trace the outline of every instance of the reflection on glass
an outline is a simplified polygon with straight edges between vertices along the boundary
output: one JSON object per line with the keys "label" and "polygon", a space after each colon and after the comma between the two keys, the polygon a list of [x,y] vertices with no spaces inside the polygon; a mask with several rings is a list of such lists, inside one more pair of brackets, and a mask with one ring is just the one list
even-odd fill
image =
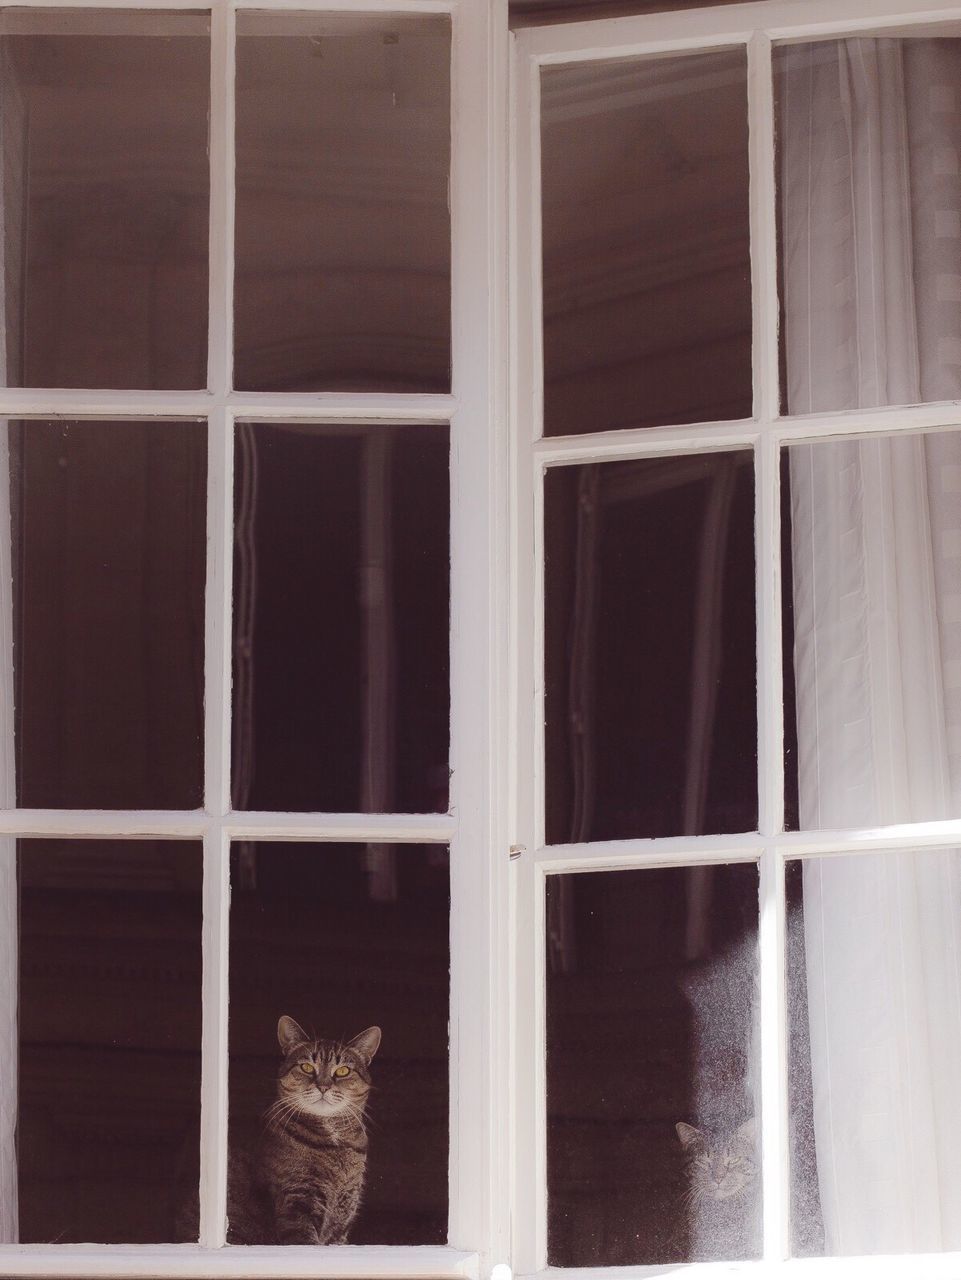
{"label": "reflection on glass", "polygon": [[446,392],[450,390],[450,221],[448,203],[450,156],[450,20],[446,15],[238,14],[237,79],[237,175],[235,329],[235,385],[250,390]]}
{"label": "reflection on glass", "polygon": [[551,876],[547,883],[547,989],[548,1259],[551,1266],[607,1266],[758,1257],[760,1249],[760,1205],[757,998],[758,879],[756,866],[748,865]]}
{"label": "reflection on glass", "polygon": [[201,1013],[201,846],[194,843],[22,840],[18,849],[19,907],[19,1042],[17,1136],[20,1241],[27,1243],[139,1243],[197,1240]]}
{"label": "reflection on glass", "polygon": [[789,413],[807,413],[961,398],[961,175],[957,158],[961,144],[961,39],[868,38],[789,45],[775,50],[782,293],[782,356]]}
{"label": "reflection on glass", "polygon": [[785,601],[785,630],[793,626],[793,667],[797,752],[788,758],[789,782],[796,777],[801,827],[862,828],[884,824],[943,819],[961,814],[961,540],[958,530],[958,494],[961,490],[961,432],[862,439],[849,438],[789,448],[785,508],[792,550],[791,597]]}
{"label": "reflection on glass", "polygon": [[543,239],[544,432],[550,435],[749,417],[752,411],[751,302],[749,239],[746,56],[740,49],[687,56],[579,63],[542,69],[541,78],[541,171]]}
{"label": "reflection on glass", "polygon": [[[233,847],[231,862],[230,1184],[228,1191],[228,1241],[239,1244],[442,1244],[447,1240],[449,942],[449,856],[444,846],[421,846],[240,843]],[[308,1191],[301,1196],[284,1171],[309,1148],[312,1152]]]}
{"label": "reflection on glass", "polygon": [[753,480],[750,455],[738,452],[551,468],[545,481],[547,838],[550,843],[618,838],[753,830],[757,824]]}
{"label": "reflection on glass", "polygon": [[206,384],[209,188],[207,153],[210,45],[208,16],[186,12],[5,9],[0,24],[0,164],[4,255],[5,379],[8,384],[58,387],[189,388]]}
{"label": "reflection on glass", "polygon": [[[805,985],[791,981],[788,994],[792,1044],[809,1042],[811,1079],[807,1141],[794,1143],[794,1204],[807,1213],[793,1231],[797,1251],[839,1255],[957,1250],[961,1244],[961,1099],[956,1085],[961,1067],[961,1023],[957,995],[961,956],[961,857],[957,850],[911,850],[812,858],[793,873],[794,933],[803,935]],[[804,1108],[804,1096],[792,1070],[792,1110]],[[823,1230],[815,1212],[821,1205]]]}
{"label": "reflection on glass", "polygon": [[203,636],[206,541],[206,432],[199,423],[24,421],[9,424],[14,592],[14,658],[18,803],[24,806],[94,808],[190,808],[200,805],[202,792]]}
{"label": "reflection on glass", "polygon": [[446,811],[448,801],[449,691],[449,432],[438,426],[325,427],[242,423],[237,426],[235,503],[233,796],[235,808],[312,811],[409,812]]}

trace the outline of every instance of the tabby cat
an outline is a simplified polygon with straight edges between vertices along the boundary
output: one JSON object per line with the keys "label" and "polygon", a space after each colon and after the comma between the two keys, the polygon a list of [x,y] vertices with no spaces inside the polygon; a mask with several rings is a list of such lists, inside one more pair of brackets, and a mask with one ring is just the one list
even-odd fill
{"label": "tabby cat", "polygon": [[264,1113],[261,1139],[252,1157],[238,1151],[233,1161],[228,1189],[229,1239],[236,1244],[345,1244],[361,1203],[367,1162],[366,1105],[371,1084],[370,1064],[380,1044],[381,1029],[372,1026],[347,1043],[310,1037],[292,1017],[281,1016],[276,1033],[283,1056],[277,1077],[277,1098]]}
{"label": "tabby cat", "polygon": [[759,1255],[761,1242],[759,1162],[755,1118],[758,1113],[756,1070],[759,1056],[758,995],[757,982],[758,957],[756,927],[746,926],[741,936],[691,970],[680,980],[691,1010],[692,1068],[690,1105],[692,1124],[680,1121],[674,1127],[687,1159],[683,1254],[688,1261],[749,1259]]}
{"label": "tabby cat", "polygon": [[757,1256],[760,1245],[760,1184],[755,1121],[753,1117],[734,1128],[705,1130],[680,1122],[674,1127],[688,1160],[689,1260],[740,1260]]}

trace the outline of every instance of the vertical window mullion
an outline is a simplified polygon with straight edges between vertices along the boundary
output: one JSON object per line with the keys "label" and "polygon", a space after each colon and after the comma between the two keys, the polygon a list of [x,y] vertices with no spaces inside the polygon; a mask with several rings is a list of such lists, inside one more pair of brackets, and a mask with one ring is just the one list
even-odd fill
{"label": "vertical window mullion", "polygon": [[208,423],[208,546],[205,617],[205,803],[207,826],[204,837],[203,969],[203,1013],[201,1103],[201,1242],[214,1248],[224,1244],[226,1211],[228,1034],[227,1030],[229,870],[230,840],[223,827],[229,807],[230,727],[231,558],[233,447],[233,419],[222,406],[211,413]]}
{"label": "vertical window mullion", "polygon": [[755,417],[764,425],[779,415],[779,366],[778,333],[779,311],[777,280],[777,238],[772,43],[765,33],[756,31],[747,43],[750,177],[751,259],[753,307],[753,364]]}
{"label": "vertical window mullion", "polygon": [[506,592],[502,571],[508,552],[502,496],[507,480],[506,391],[506,298],[504,281],[507,193],[499,127],[506,127],[506,101],[495,101],[495,89],[506,91],[506,24],[494,21],[502,6],[460,0],[452,6],[450,218],[451,222],[452,390],[456,406],[451,421],[451,687],[450,805],[458,823],[451,844],[451,976],[450,1007],[451,1118],[449,1243],[455,1247],[474,1247],[503,1261],[508,1214],[504,1185],[507,1164],[496,1156],[508,1116],[508,977],[498,942],[507,938],[502,914],[507,892],[506,826],[503,817],[505,678],[497,649]]}
{"label": "vertical window mullion", "polygon": [[785,863],[777,849],[764,850],[760,862],[760,916],[759,920],[761,1089],[761,1157],[763,1212],[763,1258],[768,1262],[780,1261],[790,1256],[790,1245],[788,1115],[786,1010],[786,936]]}
{"label": "vertical window mullion", "polygon": [[[748,43],[748,101],[750,132],[750,182],[753,321],[754,410],[762,431],[755,449],[755,508],[758,688],[758,743],[759,831],[766,836],[781,832],[784,820],[783,693],[780,581],[779,443],[772,427],[780,406],[778,340],[777,242],[772,47],[769,37],[756,31]],[[789,1184],[785,967],[785,901],[784,864],[777,851],[768,848],[761,856],[759,929],[763,1226],[763,1255],[768,1262],[789,1256]]]}
{"label": "vertical window mullion", "polygon": [[228,971],[229,837],[213,823],[204,836],[204,874],[202,939],[203,955],[203,1016],[202,1039],[200,1187],[200,1243],[211,1248],[223,1247],[226,1239],[228,1072],[228,1044],[227,1023]]}
{"label": "vertical window mullion", "polygon": [[226,0],[214,6],[211,17],[211,47],[210,152],[210,191],[208,389],[215,395],[226,396],[231,389],[233,361],[233,288],[234,270],[235,144],[236,9]]}
{"label": "vertical window mullion", "polygon": [[233,418],[225,406],[232,379],[232,287],[233,273],[235,10],[231,4],[215,5],[211,19],[209,347],[207,384],[216,402],[208,421],[208,548],[205,617],[205,768],[204,791],[207,826],[204,837],[203,946],[203,1016],[201,1096],[200,1243],[215,1248],[225,1244],[228,1123],[228,984],[229,840],[223,821],[230,808],[231,557],[232,537]]}

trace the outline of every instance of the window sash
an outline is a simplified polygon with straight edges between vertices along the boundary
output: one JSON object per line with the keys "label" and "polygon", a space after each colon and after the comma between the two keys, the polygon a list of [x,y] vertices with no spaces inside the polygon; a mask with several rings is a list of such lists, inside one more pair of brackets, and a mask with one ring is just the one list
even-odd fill
{"label": "window sash", "polygon": [[[779,411],[777,244],[772,47],[776,41],[839,37],[861,33],[924,34],[928,23],[953,23],[961,36],[961,5],[910,0],[764,0],[757,3],[525,29],[514,37],[512,76],[515,128],[512,138],[512,294],[514,305],[512,411],[515,437],[512,641],[517,672],[514,733],[517,757],[513,838],[530,853],[516,862],[515,1144],[517,1156],[513,1256],[518,1273],[580,1280],[681,1271],[682,1267],[562,1268],[547,1267],[545,886],[548,874],[750,861],[759,866],[763,1257],[759,1262],[684,1265],[690,1276],[878,1276],[961,1277],[961,1253],[873,1258],[790,1258],[784,880],[787,861],[797,857],[956,846],[961,842],[961,820],[858,831],[785,832],[780,574],[780,450],[787,442],[961,426],[961,406],[951,403],[787,417]],[[545,844],[544,661],[544,475],[549,466],[735,449],[750,448],[754,455],[758,698],[758,832],[738,835],[635,839],[564,845]],[[543,437],[542,264],[540,222],[540,71],[547,65],[651,54],[693,52],[735,46],[747,49],[750,142],[750,232],[753,310],[753,416],[749,420]]]}
{"label": "window sash", "polygon": [[[501,511],[506,484],[506,408],[499,370],[506,368],[504,217],[489,214],[506,207],[506,3],[475,0],[212,0],[211,17],[210,244],[207,387],[190,392],[0,388],[0,418],[195,419],[208,425],[204,808],[196,811],[97,811],[16,809],[12,787],[13,709],[9,678],[0,690],[0,835],[8,837],[3,872],[12,871],[16,836],[201,837],[204,849],[200,1245],[0,1245],[0,1270],[6,1275],[477,1276],[482,1260],[506,1253],[507,1205],[498,1190],[506,1184],[506,1040],[497,1015],[508,1003],[504,950],[507,876],[503,825],[505,681],[494,638],[506,627],[506,521]],[[442,843],[451,846],[451,898],[449,1244],[436,1247],[226,1247],[229,842],[244,838],[279,841]],[[233,443],[236,423],[247,419],[386,425],[414,422],[451,426],[451,806],[448,814],[236,813],[230,808],[231,614]],[[236,14],[240,10],[450,13],[452,26],[451,120],[452,352],[453,386],[451,395],[243,393],[232,390]],[[15,876],[0,877],[0,948],[8,981],[16,982]],[[27,0],[30,8],[196,9],[194,0]],[[0,599],[0,635],[9,676],[12,624],[10,599]],[[0,537],[0,573],[9,582],[9,519]],[[16,1022],[0,1032],[16,1061]]]}

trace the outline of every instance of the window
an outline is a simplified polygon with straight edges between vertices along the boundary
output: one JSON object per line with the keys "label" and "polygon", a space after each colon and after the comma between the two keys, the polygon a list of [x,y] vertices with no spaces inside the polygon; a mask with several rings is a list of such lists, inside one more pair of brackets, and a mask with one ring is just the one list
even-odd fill
{"label": "window", "polygon": [[515,539],[518,676],[517,888],[517,1197],[513,1264],[521,1274],[614,1267],[671,1272],[689,1261],[767,1275],[802,1266],[812,1274],[957,1273],[952,1164],[941,1144],[955,1113],[939,1082],[952,1060],[960,795],[954,782],[954,585],[958,425],[956,277],[961,11],[881,4],[760,4],[523,30],[515,36]]}
{"label": "window", "polygon": [[[495,1066],[507,993],[503,960],[506,827],[500,811],[500,613],[502,409],[492,370],[502,367],[499,290],[488,291],[502,230],[489,219],[504,114],[490,93],[494,46],[487,16],[476,4],[173,6],[7,9],[0,30],[5,382],[2,489],[4,650],[0,1203],[4,1274],[204,1273],[467,1274],[504,1249],[493,1186],[508,1104]],[[351,1250],[280,1246],[279,1232],[259,1233],[250,1174],[286,1040],[297,1026],[320,1042],[309,1062],[318,1078],[326,1041],[343,1041],[348,1076],[370,1075],[378,1101],[368,1111],[374,1149]],[[288,1224],[286,1241],[310,1244],[304,1212]],[[267,1113],[282,1134],[293,1117]]]}
{"label": "window", "polygon": [[[911,0],[776,0],[522,30],[509,43],[505,7],[473,1],[36,4],[0,17],[0,198],[4,319],[0,507],[0,939],[0,1272],[10,1274],[433,1276],[677,1273],[961,1276],[958,1143],[961,658],[958,648],[961,352],[961,7]],[[263,1133],[285,1135],[294,1113],[274,1085],[278,1067],[324,1094],[323,1070],[372,1080],[366,1155],[354,1101],[342,1104],[352,1167],[367,1171],[360,1213],[263,1207]]]}

